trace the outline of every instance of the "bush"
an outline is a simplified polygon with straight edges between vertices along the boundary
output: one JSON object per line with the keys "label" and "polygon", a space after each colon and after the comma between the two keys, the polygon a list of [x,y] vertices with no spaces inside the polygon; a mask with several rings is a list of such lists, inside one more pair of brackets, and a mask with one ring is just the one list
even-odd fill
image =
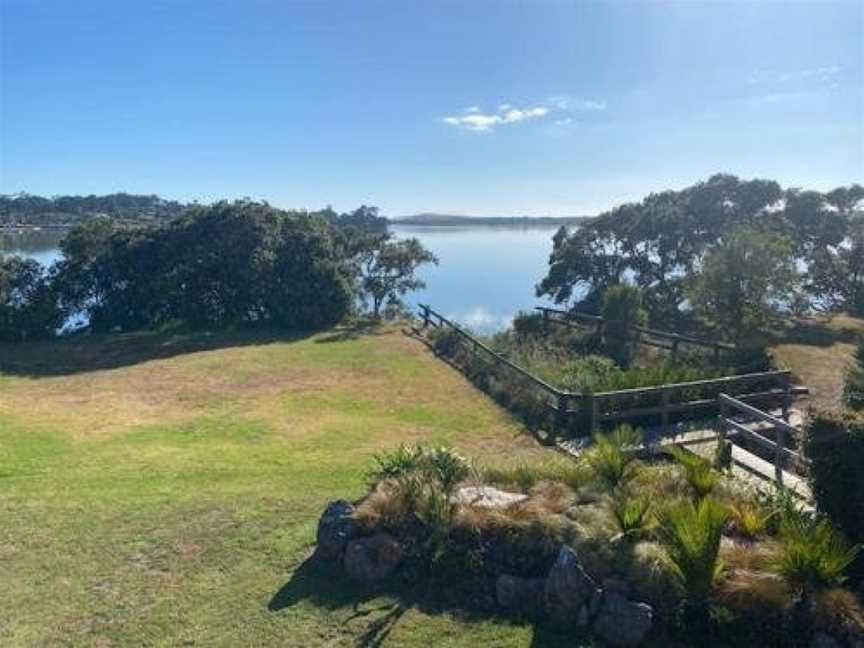
{"label": "bush", "polygon": [[698,503],[684,502],[669,509],[660,516],[659,536],[666,550],[672,566],[672,570],[688,604],[700,607],[705,606],[712,591],[724,568],[719,558],[720,541],[727,518],[726,509],[710,498],[705,498]]}
{"label": "bush", "polygon": [[513,318],[512,326],[513,330],[517,337],[522,338],[540,338],[546,333],[543,315],[537,312],[525,311],[519,311]]}
{"label": "bush", "polygon": [[836,527],[854,542],[864,543],[864,416],[840,411],[823,410],[812,412],[805,425],[805,454],[811,459],[810,484],[819,511],[827,515]]}
{"label": "bush", "polygon": [[615,501],[612,506],[613,516],[620,531],[624,537],[635,539],[642,537],[647,531],[649,519],[650,499],[644,496],[622,496]]}
{"label": "bush", "polygon": [[731,521],[736,532],[748,540],[752,541],[767,531],[770,514],[765,512],[758,504],[748,501],[740,501],[730,505],[728,510]]}

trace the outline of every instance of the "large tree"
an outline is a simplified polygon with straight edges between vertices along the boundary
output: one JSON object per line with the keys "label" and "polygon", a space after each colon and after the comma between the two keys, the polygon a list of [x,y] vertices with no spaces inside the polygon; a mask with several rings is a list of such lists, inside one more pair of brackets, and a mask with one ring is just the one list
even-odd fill
{"label": "large tree", "polygon": [[791,241],[772,232],[741,226],[724,236],[719,243],[709,249],[698,272],[693,277],[688,294],[696,313],[712,327],[733,335],[736,341],[764,326],[778,309],[794,301],[797,281]]}
{"label": "large tree", "polygon": [[437,265],[439,259],[415,238],[397,239],[390,233],[363,232],[357,234],[352,243],[362,298],[369,306],[374,317],[379,317],[382,306],[388,303],[401,303],[401,297],[408,292],[425,288],[425,283],[415,274],[419,267],[429,263]]}
{"label": "large tree", "polygon": [[538,296],[551,296],[557,302],[597,311],[606,288],[628,280],[640,288],[652,319],[657,322],[679,321],[687,312],[688,279],[702,266],[705,255],[736,227],[753,227],[787,236],[792,245],[792,253],[801,266],[820,272],[806,283],[813,306],[823,303],[828,283],[843,284],[832,291],[831,308],[848,308],[856,287],[837,268],[854,264],[860,255],[850,254],[856,212],[864,196],[864,189],[857,185],[823,194],[795,189],[784,190],[777,182],[759,179],[746,181],[730,175],[715,175],[708,180],[679,191],[668,191],[650,195],[640,202],[625,204],[599,216],[574,231],[560,230],[554,237],[548,272],[537,288]]}

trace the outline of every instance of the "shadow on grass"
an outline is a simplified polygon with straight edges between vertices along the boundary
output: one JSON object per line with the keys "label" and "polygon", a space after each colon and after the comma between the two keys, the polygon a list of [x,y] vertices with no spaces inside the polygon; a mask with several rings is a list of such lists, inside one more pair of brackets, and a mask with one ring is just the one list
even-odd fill
{"label": "shadow on grass", "polygon": [[316,343],[331,343],[355,340],[365,336],[378,335],[382,335],[381,324],[381,320],[365,319],[345,326],[339,327],[331,332],[316,339]]}
{"label": "shadow on grass", "polygon": [[771,332],[769,339],[769,344],[797,344],[811,346],[828,347],[838,343],[854,344],[864,336],[864,332],[853,325],[843,326],[831,325],[830,321],[821,319],[812,318],[789,321],[783,326]]}
{"label": "shadow on grass", "polygon": [[89,335],[80,335],[52,340],[14,344],[0,343],[0,374],[39,377],[69,375],[130,366],[153,360],[164,359],[191,353],[236,347],[265,345],[277,342],[293,342],[309,337],[313,332],[294,333],[259,329],[243,331],[170,333],[143,332]]}
{"label": "shadow on grass", "polygon": [[[531,622],[505,619],[489,611],[464,607],[450,600],[454,598],[447,588],[429,584],[424,587],[394,584],[385,584],[379,587],[365,586],[350,580],[337,568],[312,556],[295,570],[290,580],[275,593],[268,604],[268,610],[274,613],[306,601],[327,611],[345,610],[346,615],[341,624],[346,626],[354,622],[365,621],[365,626],[357,628],[355,644],[359,648],[375,648],[382,645],[406,613],[413,609],[429,615],[445,614],[461,622],[484,621],[512,627],[523,627]],[[572,630],[562,631],[540,624],[535,624],[531,648],[557,648],[594,645],[586,638],[582,644]]]}

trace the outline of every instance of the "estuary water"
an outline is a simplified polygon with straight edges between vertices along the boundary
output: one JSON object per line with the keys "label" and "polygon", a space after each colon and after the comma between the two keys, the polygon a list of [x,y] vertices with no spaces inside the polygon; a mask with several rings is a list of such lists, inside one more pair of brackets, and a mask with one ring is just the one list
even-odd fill
{"label": "estuary water", "polygon": [[[549,303],[535,297],[534,287],[545,275],[555,227],[513,227],[493,226],[449,227],[426,227],[391,225],[391,231],[400,238],[416,237],[439,258],[439,266],[426,266],[418,272],[428,287],[405,297],[411,307],[423,302],[430,305],[445,316],[479,332],[487,333],[506,328],[516,312]],[[0,254],[21,254],[48,265],[60,258],[59,244],[64,231],[45,229],[0,233]]]}

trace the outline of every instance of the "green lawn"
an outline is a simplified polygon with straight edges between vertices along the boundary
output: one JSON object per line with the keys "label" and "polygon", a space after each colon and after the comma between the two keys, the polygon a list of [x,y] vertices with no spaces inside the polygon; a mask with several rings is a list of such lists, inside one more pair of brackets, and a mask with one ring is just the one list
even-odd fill
{"label": "green lawn", "polygon": [[313,546],[317,517],[329,499],[360,496],[371,454],[404,441],[425,440],[449,443],[490,463],[550,456],[504,413],[417,342],[391,328],[374,331],[339,331],[288,340],[258,335],[179,336],[133,335],[0,347],[0,575],[0,646],[58,645],[517,646],[558,645],[560,638],[530,626],[437,609],[428,601],[364,591],[339,578],[303,566]]}

